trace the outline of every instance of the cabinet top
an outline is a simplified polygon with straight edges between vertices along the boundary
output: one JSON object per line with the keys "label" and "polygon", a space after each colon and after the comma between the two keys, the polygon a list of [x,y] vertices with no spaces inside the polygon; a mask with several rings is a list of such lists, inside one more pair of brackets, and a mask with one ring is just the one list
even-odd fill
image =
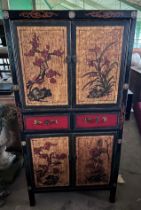
{"label": "cabinet top", "polygon": [[32,11],[16,10],[9,11],[5,10],[7,11],[3,11],[3,15],[4,19],[9,19],[13,20],[20,19],[71,19],[94,19],[113,19],[131,18],[136,18],[137,12],[136,10],[86,10],[64,11],[58,10],[60,11],[54,10],[31,10]]}

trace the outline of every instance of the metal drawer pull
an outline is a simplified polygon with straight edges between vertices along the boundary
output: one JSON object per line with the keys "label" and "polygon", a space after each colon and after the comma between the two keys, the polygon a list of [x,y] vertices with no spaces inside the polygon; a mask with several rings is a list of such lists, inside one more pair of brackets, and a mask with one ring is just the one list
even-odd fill
{"label": "metal drawer pull", "polygon": [[34,120],[33,124],[36,125],[40,125],[47,124],[45,125],[57,124],[58,122],[58,120],[46,120],[43,122],[39,120]]}
{"label": "metal drawer pull", "polygon": [[38,120],[34,120],[33,124],[35,125],[39,125],[43,123],[42,122]]}
{"label": "metal drawer pull", "polygon": [[58,120],[46,120],[44,123],[47,125],[56,124],[58,124]]}
{"label": "metal drawer pull", "polygon": [[89,123],[93,123],[95,120],[95,119],[87,117],[84,118],[85,122]]}
{"label": "metal drawer pull", "polygon": [[[85,119],[84,120],[88,123],[93,123],[95,121],[97,124],[99,121],[99,117],[94,118],[96,119],[85,117]],[[107,122],[107,117],[103,116],[105,117],[102,117],[103,122]]]}
{"label": "metal drawer pull", "polygon": [[103,117],[103,122],[107,122],[107,117]]}

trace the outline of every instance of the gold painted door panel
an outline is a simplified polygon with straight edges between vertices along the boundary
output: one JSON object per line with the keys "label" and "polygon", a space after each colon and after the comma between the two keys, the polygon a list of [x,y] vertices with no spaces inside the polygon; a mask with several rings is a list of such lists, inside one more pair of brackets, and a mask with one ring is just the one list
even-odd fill
{"label": "gold painted door panel", "polygon": [[97,136],[77,136],[76,139],[76,154],[77,158],[76,163],[76,184],[77,186],[98,185],[108,185],[110,180],[112,159],[114,136],[112,135],[101,135]]}
{"label": "gold painted door panel", "polygon": [[69,184],[69,137],[65,136],[66,137],[62,136],[63,137],[56,137],[36,138],[32,138],[31,141],[31,148],[33,167],[34,179],[35,185],[37,188],[42,187],[49,187],[64,186],[68,186]]}
{"label": "gold painted door panel", "polygon": [[[68,53],[68,45],[67,41],[68,37],[68,28],[66,25],[56,26],[52,25],[46,26],[48,25],[42,26],[24,26],[18,25],[16,27],[18,43],[20,66],[20,74],[22,74],[21,79],[23,83],[23,93],[21,92],[25,106],[57,106],[61,105],[62,106],[66,106],[69,104],[68,99],[68,65],[65,61]],[[19,83],[21,82],[19,79]]]}
{"label": "gold painted door panel", "polygon": [[113,26],[109,25],[101,26],[100,25],[84,26],[76,26],[76,56],[77,60],[76,65],[76,105],[87,105],[110,104],[116,104],[118,97],[118,92],[121,66],[122,52],[124,26]]}

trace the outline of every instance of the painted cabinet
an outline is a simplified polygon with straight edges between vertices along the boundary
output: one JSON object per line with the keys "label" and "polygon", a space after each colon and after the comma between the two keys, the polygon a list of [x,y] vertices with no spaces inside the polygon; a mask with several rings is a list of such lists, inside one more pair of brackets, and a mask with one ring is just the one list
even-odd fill
{"label": "painted cabinet", "polygon": [[22,142],[26,173],[30,205],[35,205],[35,194],[39,192],[60,190],[101,189],[110,191],[110,201],[114,202],[115,198],[119,164],[124,115],[127,93],[130,64],[136,17],[136,11],[18,11],[4,11],[4,21],[10,60],[13,77],[15,97],[19,115],[19,122],[21,129]]}

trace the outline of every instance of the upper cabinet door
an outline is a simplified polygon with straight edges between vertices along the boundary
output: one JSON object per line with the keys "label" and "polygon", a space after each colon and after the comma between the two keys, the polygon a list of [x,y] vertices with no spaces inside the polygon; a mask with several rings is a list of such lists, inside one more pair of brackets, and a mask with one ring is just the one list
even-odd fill
{"label": "upper cabinet door", "polygon": [[18,82],[20,86],[20,95],[22,104],[27,108],[30,107],[36,107],[43,106],[47,107],[62,106],[69,106],[68,81],[69,74],[67,61],[67,57],[69,54],[69,45],[68,43],[70,31],[69,30],[70,26],[70,22],[60,21],[14,21],[11,25],[13,42],[17,73],[18,78]]}
{"label": "upper cabinet door", "polygon": [[[129,27],[128,23],[124,20],[116,21],[118,20],[94,20],[92,21],[83,21],[73,22],[72,26],[73,30],[72,36],[73,42],[73,62],[75,74],[75,84],[76,96],[74,101],[74,105],[90,105],[94,106],[106,105],[104,106],[111,105],[116,106],[121,103],[123,81],[124,81],[126,63],[125,61],[127,54],[127,47]],[[77,44],[75,48],[74,42]]]}

